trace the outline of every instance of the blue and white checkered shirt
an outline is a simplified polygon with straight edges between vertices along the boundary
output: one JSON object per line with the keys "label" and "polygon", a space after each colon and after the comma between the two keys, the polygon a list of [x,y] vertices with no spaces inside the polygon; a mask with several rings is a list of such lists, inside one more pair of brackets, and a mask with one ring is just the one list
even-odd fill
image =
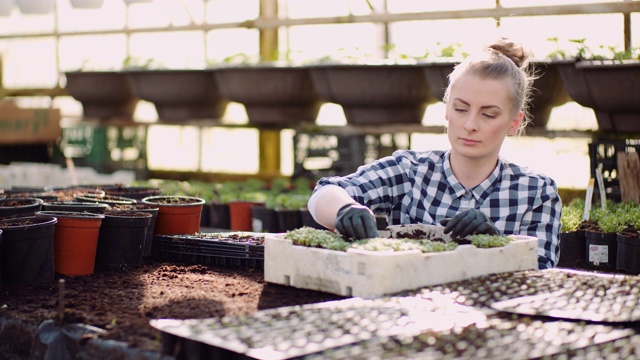
{"label": "blue and white checkered shirt", "polygon": [[548,177],[531,172],[527,169],[499,159],[496,168],[486,180],[471,189],[466,189],[455,177],[450,167],[448,151],[425,151],[399,150],[390,155],[358,168],[356,172],[346,176],[325,177],[318,181],[317,188],[329,184],[337,185],[345,189],[355,201],[367,206],[376,214],[384,214],[389,224],[415,224],[420,223],[436,225],[443,219],[452,217],[462,209],[475,208],[486,214],[503,235],[515,234],[532,236],[539,238],[538,261],[540,269],[556,267],[559,254],[559,236],[561,224],[560,219],[562,208],[555,181]]}

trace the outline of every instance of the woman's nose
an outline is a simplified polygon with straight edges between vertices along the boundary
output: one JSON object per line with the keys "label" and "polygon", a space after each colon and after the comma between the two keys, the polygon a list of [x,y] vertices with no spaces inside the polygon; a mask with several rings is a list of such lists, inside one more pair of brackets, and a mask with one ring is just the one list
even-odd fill
{"label": "woman's nose", "polygon": [[470,112],[467,117],[464,124],[464,129],[471,132],[473,131],[477,131],[478,127],[478,115]]}

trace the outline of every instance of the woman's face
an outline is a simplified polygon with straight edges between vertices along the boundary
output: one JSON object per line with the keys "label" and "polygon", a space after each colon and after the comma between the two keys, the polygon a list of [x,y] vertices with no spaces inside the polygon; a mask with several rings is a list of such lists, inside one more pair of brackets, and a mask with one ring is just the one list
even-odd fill
{"label": "woman's face", "polygon": [[508,79],[485,79],[471,73],[467,73],[460,76],[450,89],[449,99],[447,103],[445,117],[448,122],[448,135],[453,155],[479,160],[497,160],[502,143],[507,135],[515,133],[522,119],[522,113],[514,114],[512,109],[511,90],[511,84]]}

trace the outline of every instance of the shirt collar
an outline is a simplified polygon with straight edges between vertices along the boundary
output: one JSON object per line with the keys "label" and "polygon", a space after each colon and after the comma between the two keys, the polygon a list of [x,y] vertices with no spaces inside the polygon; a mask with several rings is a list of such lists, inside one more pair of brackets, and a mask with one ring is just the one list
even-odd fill
{"label": "shirt collar", "polygon": [[456,197],[462,197],[469,191],[477,201],[485,197],[485,194],[490,192],[495,182],[500,176],[502,170],[503,162],[501,158],[499,157],[495,168],[488,178],[470,190],[466,189],[458,180],[453,173],[450,164],[450,150],[447,150],[445,154],[443,163],[444,175],[450,185],[449,188],[450,192]]}

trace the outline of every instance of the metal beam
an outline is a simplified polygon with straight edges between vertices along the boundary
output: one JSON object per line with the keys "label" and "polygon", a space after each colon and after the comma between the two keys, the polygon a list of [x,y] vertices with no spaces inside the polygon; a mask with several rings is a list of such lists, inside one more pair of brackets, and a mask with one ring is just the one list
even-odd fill
{"label": "metal beam", "polygon": [[154,32],[199,31],[234,28],[275,29],[282,26],[291,26],[377,22],[418,21],[431,20],[461,19],[510,17],[599,14],[640,12],[640,0],[616,2],[546,6],[504,7],[499,5],[493,8],[407,13],[388,13],[351,16],[289,19],[267,18],[261,18],[240,22],[209,24],[194,24],[182,26],[154,27],[135,29],[119,29],[103,30],[37,33],[29,34],[8,34],[0,35],[0,39],[39,37],[96,35],[145,33]]}

